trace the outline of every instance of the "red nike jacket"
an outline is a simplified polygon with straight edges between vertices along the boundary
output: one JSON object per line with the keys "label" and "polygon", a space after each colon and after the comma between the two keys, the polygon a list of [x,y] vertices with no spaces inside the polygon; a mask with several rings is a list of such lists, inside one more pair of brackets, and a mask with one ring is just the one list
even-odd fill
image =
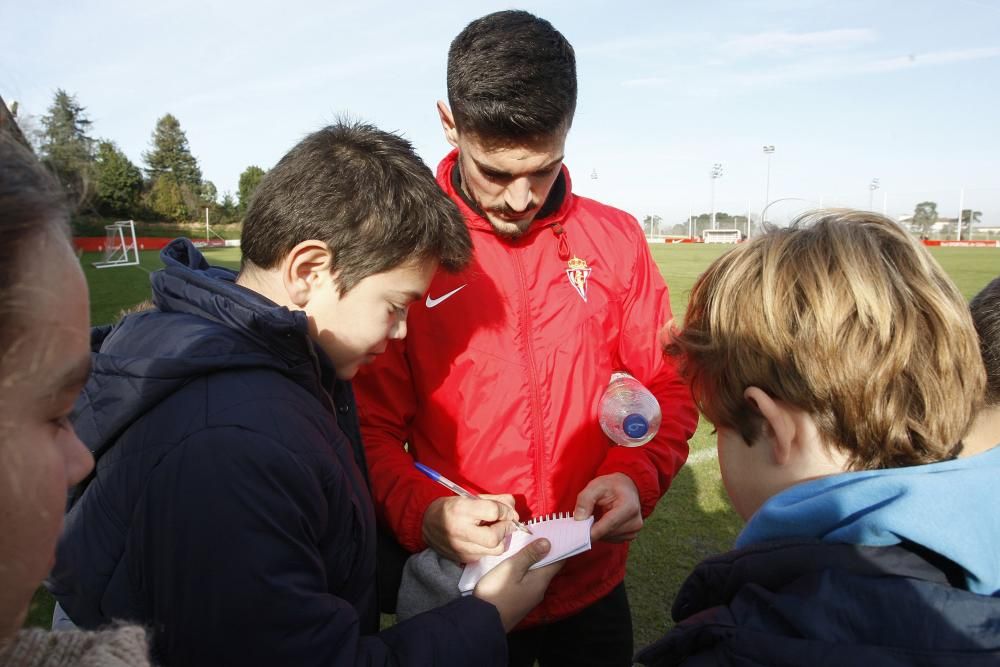
{"label": "red nike jacket", "polygon": [[[496,235],[486,219],[470,208],[455,190],[450,176],[458,157],[455,150],[438,166],[438,182],[464,213],[474,244],[474,260],[462,274],[436,273],[425,301],[410,306],[406,340],[393,342],[385,353],[358,375],[354,382],[376,509],[404,547],[414,552],[425,548],[421,534],[422,518],[430,502],[450,493],[414,469],[416,459],[475,493],[513,493],[522,520],[574,509],[578,493],[595,477],[615,472],[626,473],[638,487],[644,517],[651,512],[688,456],[687,442],[696,428],[697,414],[688,390],[658,346],[657,331],[671,319],[668,292],[637,221],[624,212],[572,194],[568,170],[562,169],[566,196],[554,214],[536,220],[523,237],[513,241]],[[552,583],[544,599],[521,626],[551,621],[576,613],[609,593],[624,577],[628,545],[597,542],[589,552],[570,559]],[[656,437],[642,448],[613,447],[599,426],[596,406],[614,370],[625,369],[646,385],[660,401],[664,421]]]}

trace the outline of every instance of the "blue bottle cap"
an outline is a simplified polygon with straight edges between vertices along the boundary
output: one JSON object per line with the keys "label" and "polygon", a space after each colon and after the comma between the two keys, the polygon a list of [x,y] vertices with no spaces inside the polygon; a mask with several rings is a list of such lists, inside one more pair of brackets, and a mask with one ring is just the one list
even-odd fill
{"label": "blue bottle cap", "polygon": [[631,413],[624,418],[623,423],[623,429],[626,435],[631,438],[641,438],[647,434],[649,427],[647,419],[640,414],[636,413]]}

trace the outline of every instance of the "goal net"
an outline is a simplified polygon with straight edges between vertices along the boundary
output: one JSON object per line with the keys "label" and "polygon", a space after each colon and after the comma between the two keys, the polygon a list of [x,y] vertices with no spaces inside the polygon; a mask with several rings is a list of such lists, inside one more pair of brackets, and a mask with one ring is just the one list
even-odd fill
{"label": "goal net", "polygon": [[703,243],[739,243],[743,238],[742,231],[737,229],[707,229],[703,231]]}
{"label": "goal net", "polygon": [[104,247],[104,256],[102,261],[92,263],[95,268],[105,268],[121,266],[132,266],[140,264],[133,220],[127,221],[119,221],[105,226],[106,236]]}

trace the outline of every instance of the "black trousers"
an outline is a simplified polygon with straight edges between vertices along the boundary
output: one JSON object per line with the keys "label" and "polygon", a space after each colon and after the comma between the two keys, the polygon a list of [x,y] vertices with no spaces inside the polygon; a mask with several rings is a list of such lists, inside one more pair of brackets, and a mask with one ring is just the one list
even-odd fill
{"label": "black trousers", "polygon": [[631,615],[625,586],[622,582],[607,595],[576,615],[548,624],[510,633],[508,637],[509,667],[532,667],[537,659],[540,667],[578,666],[583,667],[628,667],[632,665],[633,639]]}

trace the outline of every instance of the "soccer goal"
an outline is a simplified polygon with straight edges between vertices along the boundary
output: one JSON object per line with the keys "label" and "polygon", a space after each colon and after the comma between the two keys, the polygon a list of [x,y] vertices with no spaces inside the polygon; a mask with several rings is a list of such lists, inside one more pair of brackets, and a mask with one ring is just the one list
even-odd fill
{"label": "soccer goal", "polygon": [[102,261],[93,263],[94,268],[103,268],[140,265],[133,220],[127,221],[119,221],[105,226],[106,234],[104,249],[104,257]]}
{"label": "soccer goal", "polygon": [[707,229],[703,231],[703,243],[738,243],[743,240],[743,235],[741,230],[735,229]]}

